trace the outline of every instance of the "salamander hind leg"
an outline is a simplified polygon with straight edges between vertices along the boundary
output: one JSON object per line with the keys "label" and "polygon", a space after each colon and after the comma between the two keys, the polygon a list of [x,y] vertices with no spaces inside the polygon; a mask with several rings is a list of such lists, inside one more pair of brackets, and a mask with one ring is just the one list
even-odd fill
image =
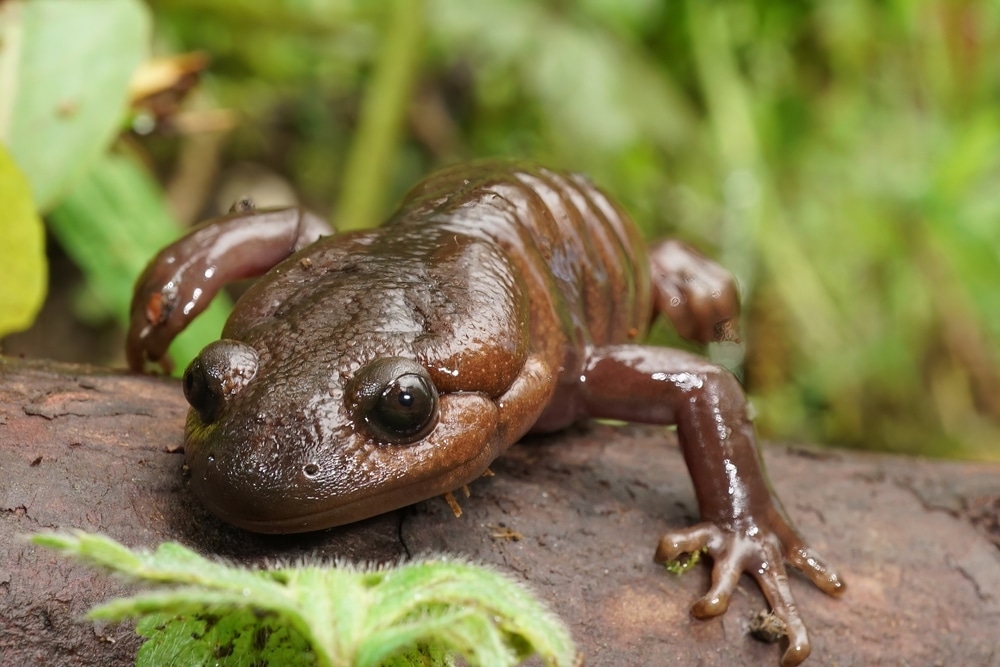
{"label": "salamander hind leg", "polygon": [[845,588],[838,574],[796,534],[771,491],[760,460],[742,389],[732,374],[693,354],[664,348],[624,345],[592,349],[581,392],[589,416],[659,424],[676,424],[683,453],[697,496],[702,522],[689,528],[672,531],[662,537],[654,559],[664,563],[704,550],[713,561],[712,586],[692,607],[692,614],[701,619],[723,614],[744,571],[755,578],[775,614],[785,625],[789,644],[780,663],[785,667],[799,665],[810,653],[808,634],[798,612],[785,569],[785,562],[797,569],[824,592],[838,596]]}
{"label": "salamander hind leg", "polygon": [[670,319],[679,334],[686,339],[702,343],[729,341],[739,342],[739,321],[740,305],[738,289],[732,274],[688,245],[676,240],[665,240],[651,246],[649,251],[650,275],[656,308]]}

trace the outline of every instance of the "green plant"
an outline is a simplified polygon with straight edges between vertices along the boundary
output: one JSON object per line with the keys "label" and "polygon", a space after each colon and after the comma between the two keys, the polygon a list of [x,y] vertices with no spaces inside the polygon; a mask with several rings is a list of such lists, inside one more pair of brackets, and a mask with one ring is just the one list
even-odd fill
{"label": "green plant", "polygon": [[[77,310],[82,316],[98,320],[112,317],[125,324],[132,285],[148,258],[182,231],[167,209],[162,192],[133,153],[120,150],[108,152],[128,117],[130,78],[147,57],[151,33],[149,10],[138,0],[92,0],[81,4],[54,0],[13,0],[0,4],[0,192],[5,195],[0,220],[0,264],[11,268],[0,283],[0,303],[10,306],[0,318],[0,336],[29,326],[44,294],[46,266],[38,213],[47,215],[48,229],[81,269],[87,282]],[[227,311],[224,298],[198,327],[172,348],[176,358],[189,359],[203,346],[205,339],[218,334]]]}
{"label": "green plant", "polygon": [[575,664],[575,650],[565,625],[543,608],[525,589],[500,574],[450,558],[433,559],[387,568],[361,568],[350,565],[282,567],[254,571],[210,561],[175,543],[164,543],[152,554],[135,552],[105,537],[79,532],[72,535],[40,534],[33,541],[132,579],[153,584],[157,589],[100,605],[89,613],[90,618],[115,621],[138,617],[137,632],[146,638],[136,661],[140,667],[168,664],[211,665],[279,664],[288,666],[313,665],[320,667],[403,667],[409,665],[451,665],[456,654],[472,665],[495,667],[514,665],[536,652],[548,666],[569,667]]}
{"label": "green plant", "polygon": [[45,291],[46,260],[44,250],[44,228],[33,204],[28,183],[4,149],[0,145],[0,200],[4,205],[3,219],[0,225],[0,264],[5,267],[5,288],[0,288],[0,334],[27,328],[41,306]]}

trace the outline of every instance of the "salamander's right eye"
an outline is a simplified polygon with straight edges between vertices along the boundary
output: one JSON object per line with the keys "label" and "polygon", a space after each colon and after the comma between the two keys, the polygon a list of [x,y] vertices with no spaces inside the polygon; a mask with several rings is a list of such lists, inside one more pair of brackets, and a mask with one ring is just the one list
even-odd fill
{"label": "salamander's right eye", "polygon": [[221,340],[209,344],[190,364],[183,375],[183,390],[186,399],[198,415],[204,424],[210,424],[216,420],[227,402],[247,384],[257,373],[258,357],[254,349],[240,342],[231,340]]}
{"label": "salamander's right eye", "polygon": [[347,393],[357,422],[363,422],[366,428],[380,441],[396,444],[409,444],[426,436],[436,424],[438,413],[438,393],[426,370],[416,362],[402,357],[388,357],[373,362],[360,370],[349,383]]}

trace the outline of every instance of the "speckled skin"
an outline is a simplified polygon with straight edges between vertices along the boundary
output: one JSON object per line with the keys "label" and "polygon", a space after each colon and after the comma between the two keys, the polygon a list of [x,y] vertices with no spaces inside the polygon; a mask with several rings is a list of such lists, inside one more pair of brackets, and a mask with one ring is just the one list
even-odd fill
{"label": "speckled skin", "polygon": [[[788,629],[789,643],[781,664],[797,665],[809,655],[809,644],[784,572],[787,560],[827,593],[838,594],[845,588],[837,574],[798,537],[771,494],[758,457],[742,391],[732,375],[689,353],[637,344],[656,310],[668,316],[683,336],[704,342],[735,337],[738,296],[730,275],[686,245],[667,241],[647,251],[632,223],[618,207],[584,178],[524,164],[487,162],[451,168],[429,177],[407,195],[396,214],[380,229],[332,235],[320,220],[300,210],[238,212],[206,224],[160,253],[137,283],[127,353],[133,369],[161,358],[171,338],[199,312],[224,283],[236,277],[264,274],[240,299],[218,342],[207,347],[185,377],[193,408],[187,424],[186,453],[193,491],[219,516],[246,529],[264,532],[300,532],[351,522],[456,489],[480,476],[492,460],[529,430],[552,430],[589,416],[676,425],[704,522],[663,536],[655,558],[662,562],[705,547],[714,559],[713,586],[691,611],[701,618],[723,613],[742,572],[751,572]],[[433,419],[414,441],[390,442],[373,428],[367,397],[401,372],[397,367],[430,379],[437,395]]]}

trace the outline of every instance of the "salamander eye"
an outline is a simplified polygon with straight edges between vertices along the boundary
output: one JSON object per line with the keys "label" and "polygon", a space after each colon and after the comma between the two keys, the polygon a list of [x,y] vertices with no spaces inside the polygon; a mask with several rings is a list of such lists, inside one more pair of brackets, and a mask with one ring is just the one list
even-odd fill
{"label": "salamander eye", "polygon": [[257,371],[258,357],[254,349],[242,343],[226,339],[216,341],[205,347],[186,369],[183,378],[183,389],[185,397],[205,425],[215,421],[226,402],[238,392],[253,378]]}
{"label": "salamander eye", "polygon": [[409,444],[426,436],[436,425],[438,414],[438,393],[426,370],[415,361],[400,357],[387,357],[372,362],[359,370],[347,384],[345,395],[349,408],[353,412],[356,422],[363,422],[366,429],[380,441],[396,444]]}
{"label": "salamander eye", "polygon": [[186,399],[205,424],[213,421],[219,404],[219,393],[214,390],[212,379],[206,372],[200,358],[196,357],[189,365],[183,374],[183,392]]}
{"label": "salamander eye", "polygon": [[432,384],[422,376],[414,373],[407,373],[397,378],[388,384],[368,416],[368,422],[375,421],[379,429],[405,439],[421,435],[435,415],[437,406],[437,394]]}

